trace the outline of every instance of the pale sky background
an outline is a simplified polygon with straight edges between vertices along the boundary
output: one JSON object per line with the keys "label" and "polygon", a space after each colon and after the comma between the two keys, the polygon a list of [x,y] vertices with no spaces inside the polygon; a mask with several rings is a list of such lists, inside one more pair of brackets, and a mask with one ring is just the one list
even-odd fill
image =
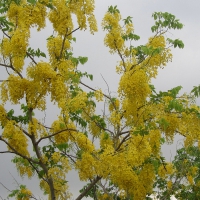
{"label": "pale sky background", "polygon": [[[103,42],[105,34],[101,28],[101,21],[105,13],[110,5],[117,5],[119,10],[121,11],[122,18],[126,18],[128,16],[132,16],[136,35],[137,33],[141,38],[137,44],[145,44],[150,36],[152,36],[151,29],[150,29],[154,22],[151,16],[153,12],[168,12],[175,15],[184,25],[184,29],[177,31],[172,31],[167,35],[173,39],[179,38],[184,41],[185,47],[184,49],[177,49],[173,50],[173,62],[168,64],[163,70],[160,70],[159,76],[153,82],[158,90],[167,90],[179,85],[183,86],[182,92],[188,92],[192,90],[193,86],[200,84],[200,15],[200,1],[196,0],[122,0],[96,0],[96,8],[95,12],[98,23],[99,32],[94,35],[90,35],[88,31],[76,32],[74,35],[78,41],[74,44],[74,54],[78,56],[87,56],[89,60],[86,65],[80,67],[89,73],[94,74],[94,82],[86,82],[95,88],[102,88],[105,93],[107,89],[106,85],[101,76],[102,75],[109,85],[109,86],[114,95],[117,88],[119,77],[115,72],[115,67],[120,58],[116,55],[109,55],[109,49],[104,46]],[[14,164],[10,163],[11,156],[5,155],[0,155],[0,182],[4,183],[10,190],[15,189],[16,184],[12,176],[21,184],[27,184],[28,186],[36,197],[42,197],[42,193],[38,188],[38,182],[34,178],[33,180],[21,179],[14,168]],[[31,43],[32,48],[40,48],[43,52],[46,48],[46,38],[52,34],[51,26],[49,26],[38,35],[33,29]],[[80,189],[82,184],[78,180],[78,176],[74,173],[70,173],[68,176],[71,191],[74,195],[74,199],[76,198]],[[177,137],[174,145],[163,147],[163,153],[169,161],[175,154],[175,150],[177,146],[181,147],[181,138]],[[49,124],[55,119],[58,112],[57,108],[50,107],[46,112],[46,123]],[[9,194],[0,184],[0,197],[5,198]],[[1,69],[0,76],[0,80],[4,79],[6,76],[5,70]],[[42,118],[45,113],[38,113],[36,114]],[[0,144],[0,150],[4,149],[5,145]],[[13,108],[8,105],[8,109]],[[47,197],[42,198],[47,200]]]}

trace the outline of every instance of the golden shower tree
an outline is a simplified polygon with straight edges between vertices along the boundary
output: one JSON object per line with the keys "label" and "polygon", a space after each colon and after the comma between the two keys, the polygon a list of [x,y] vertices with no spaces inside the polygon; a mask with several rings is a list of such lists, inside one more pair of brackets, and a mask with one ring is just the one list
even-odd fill
{"label": "golden shower tree", "polygon": [[[179,134],[185,137],[185,147],[190,146],[199,142],[200,121],[199,108],[196,104],[192,94],[179,95],[181,85],[166,92],[157,93],[151,82],[151,78],[156,78],[159,68],[163,68],[172,59],[171,48],[176,47],[183,48],[183,41],[166,38],[166,33],[171,29],[181,29],[183,25],[172,14],[159,12],[153,14],[155,24],[152,28],[152,35],[145,45],[134,46],[134,41],[139,40],[139,36],[135,34],[131,17],[123,19],[117,7],[110,6],[103,19],[102,26],[106,33],[104,43],[110,50],[110,54],[118,54],[120,60],[116,67],[116,72],[121,75],[116,97],[110,93],[104,94],[101,89],[97,90],[86,84],[82,81],[83,76],[93,80],[92,74],[82,73],[79,69],[79,65],[88,62],[86,57],[73,57],[73,32],[89,29],[92,35],[98,30],[94,12],[95,1],[91,0],[1,0],[0,5],[0,28],[1,32],[0,61],[1,70],[7,70],[7,77],[1,82],[0,105],[0,118],[1,128],[0,141],[8,146],[2,153],[11,153],[15,155],[12,161],[16,166],[21,176],[31,177],[36,174],[40,182],[40,187],[50,200],[63,199],[70,199],[72,195],[69,190],[67,175],[70,170],[75,170],[79,175],[79,179],[88,183],[80,192],[76,200],[89,196],[95,199],[131,199],[140,200],[144,199],[153,192],[153,185],[157,177],[167,179],[175,170],[172,163],[167,163],[161,155],[161,145],[167,141],[173,141],[174,135]],[[29,43],[31,28],[36,28],[38,32],[45,28],[48,19],[53,27],[53,33],[47,40],[47,50],[46,54],[39,49],[32,49]],[[44,111],[48,108],[46,97],[51,96],[51,101],[56,105],[60,112],[59,116],[49,127],[33,115],[36,110]],[[20,199],[27,199],[36,198],[26,186],[22,185],[9,195]],[[19,105],[24,115],[19,115],[11,108],[5,107],[8,102],[12,105]],[[96,104],[103,101],[106,106],[102,114],[96,111]],[[76,16],[78,27],[74,27],[72,15]],[[49,58],[48,62],[41,61],[43,56]],[[190,179],[194,178],[192,173]]]}

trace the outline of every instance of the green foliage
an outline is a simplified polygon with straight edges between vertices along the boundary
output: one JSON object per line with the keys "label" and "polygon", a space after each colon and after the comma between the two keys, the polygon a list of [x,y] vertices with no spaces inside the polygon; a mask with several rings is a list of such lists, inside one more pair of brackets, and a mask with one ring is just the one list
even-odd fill
{"label": "green foliage", "polygon": [[132,33],[127,34],[129,35],[123,35],[122,37],[125,41],[130,40],[130,41],[135,40],[136,41],[140,39],[140,36],[137,35]]}
{"label": "green foliage", "polygon": [[[23,104],[21,104],[21,110],[23,111],[24,115],[14,116],[14,111],[12,108],[7,114],[7,116],[8,118],[17,122],[21,122],[23,124],[28,124],[29,120],[28,107]],[[31,114],[34,115],[34,113]]]}
{"label": "green foliage", "polygon": [[161,118],[158,122],[158,123],[163,130],[166,130],[168,128],[169,124],[164,118]]}
{"label": "green foliage", "polygon": [[173,48],[179,47],[180,48],[184,48],[184,44],[181,40],[177,39],[173,40],[169,38],[167,38],[167,40],[169,43],[170,44],[171,44],[175,47]]}
{"label": "green foliage", "polygon": [[[85,197],[87,198],[88,197],[95,198],[94,195],[95,197],[95,193],[98,188],[99,190],[99,186],[98,185],[94,185],[86,194]],[[83,187],[81,190],[78,191],[81,193],[91,184],[89,183],[84,186]]]}
{"label": "green foliage", "polygon": [[125,19],[123,19],[124,23],[124,24],[128,24],[132,23],[132,17],[129,16]]}
{"label": "green foliage", "polygon": [[57,144],[56,147],[61,151],[67,151],[69,147],[68,143],[63,143],[61,144]]}
{"label": "green foliage", "polygon": [[[84,57],[80,56],[76,58],[77,57],[74,57],[72,52],[70,51],[65,51],[64,53],[66,54],[64,55],[67,60],[71,60],[74,64],[76,66],[78,66],[79,63],[83,65],[88,61],[88,57]],[[75,40],[77,39],[73,38],[74,41],[77,41]]]}
{"label": "green foliage", "polygon": [[192,95],[193,93],[195,97],[199,97],[200,95],[200,85],[198,86],[194,86],[192,92],[191,90]]}
{"label": "green foliage", "polygon": [[[11,32],[13,29],[14,24],[8,21],[5,16],[0,16],[0,23],[1,29],[3,32],[7,31]],[[2,9],[0,9],[0,13],[4,12],[4,10]]]}
{"label": "green foliage", "polygon": [[[200,197],[200,188],[199,184],[200,180],[200,149],[196,146],[190,146],[190,147],[178,149],[175,157],[173,161],[173,164],[175,168],[174,174],[170,175],[169,181],[170,179],[172,182],[172,189],[168,189],[167,184],[168,180],[158,177],[157,176],[156,181],[154,184],[154,188],[158,188],[158,193],[157,197],[161,199],[166,199],[170,198],[171,195],[173,195],[178,199],[185,199],[190,200],[199,199]],[[191,171],[192,167],[196,167],[197,168],[196,173],[193,178],[194,182],[194,184],[187,183],[187,175],[193,172]]]}
{"label": "green foliage", "polygon": [[168,107],[168,108],[170,111],[174,110],[178,112],[184,111],[183,110],[183,105],[176,100],[174,99],[170,101]]}
{"label": "green foliage", "polygon": [[160,31],[161,28],[174,29],[181,29],[183,28],[183,24],[179,22],[179,20],[175,18],[175,16],[169,13],[165,12],[164,13],[162,12],[156,12],[154,13],[153,13],[152,17],[153,17],[155,21],[155,25],[151,27],[152,32],[156,32]]}
{"label": "green foliage", "polygon": [[79,111],[73,112],[68,113],[70,114],[70,118],[72,122],[77,122],[78,124],[79,125],[84,128],[88,127],[87,126],[87,122],[83,119],[82,118],[80,115],[82,112],[82,110],[77,110]]}
{"label": "green foliage", "polygon": [[35,5],[37,1],[38,0],[27,0],[27,2],[33,5]]}
{"label": "green foliage", "polygon": [[142,136],[148,135],[149,133],[149,129],[146,125],[145,127],[138,127],[137,130],[136,129],[133,133],[134,135],[138,135],[138,134]]}
{"label": "green foliage", "polygon": [[115,7],[111,6],[108,8],[108,12],[112,13],[110,14],[114,14],[117,13],[115,12],[120,13],[119,9],[117,9],[117,6],[113,6]]}
{"label": "green foliage", "polygon": [[[155,103],[158,103],[162,101],[163,97],[167,97],[168,96],[173,98],[173,99],[170,106],[168,107],[171,109],[176,108],[174,107],[178,107],[180,106],[176,106],[174,102],[175,101],[177,105],[178,103],[179,102],[175,99],[179,96],[177,96],[182,88],[182,86],[178,86],[173,88],[170,90],[169,90],[166,92],[159,91],[159,92],[158,94],[155,90],[155,87],[152,85],[150,85],[150,87],[153,93],[150,96],[151,101]],[[179,107],[178,109],[180,109]]]}
{"label": "green foliage", "polygon": [[92,122],[93,121],[102,129],[106,128],[106,124],[104,119],[99,115],[93,115],[91,118]]}
{"label": "green foliage", "polygon": [[[28,53],[29,54],[34,57],[34,56],[38,57],[42,56],[40,57],[45,57],[46,59],[46,55],[43,51],[42,53],[39,48],[36,50],[35,50],[30,47],[29,47],[27,51]],[[27,56],[28,58],[28,55]]]}

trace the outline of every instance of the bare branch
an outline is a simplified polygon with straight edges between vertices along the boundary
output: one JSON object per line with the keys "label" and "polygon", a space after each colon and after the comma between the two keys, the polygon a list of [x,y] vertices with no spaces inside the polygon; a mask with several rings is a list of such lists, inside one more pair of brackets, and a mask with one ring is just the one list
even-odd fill
{"label": "bare branch", "polygon": [[27,52],[26,51],[26,55],[32,60],[35,65],[37,65],[37,63],[31,55]]}
{"label": "bare branch", "polygon": [[28,161],[32,162],[36,164],[40,164],[39,163],[29,157],[26,156],[21,154],[22,153],[17,152],[17,150],[12,147],[7,141],[2,138],[2,136],[0,136],[0,140],[4,142],[6,145],[7,143],[7,145],[13,152],[15,154],[27,160]]}
{"label": "bare branch", "polygon": [[[80,85],[81,84],[86,87],[93,91],[97,91],[98,90],[94,89],[91,87],[87,85],[80,81]],[[112,99],[107,95],[103,93],[104,96],[110,100]]]}
{"label": "bare branch", "polygon": [[0,28],[3,33],[6,37],[10,38],[12,37],[8,35],[3,29],[1,25],[0,24]]}
{"label": "bare branch", "polygon": [[118,146],[115,150],[116,151],[118,151],[122,145],[128,138],[130,135],[130,133],[126,135],[122,140]]}
{"label": "bare branch", "polygon": [[36,143],[38,145],[41,141],[45,139],[50,138],[65,131],[72,131],[79,132],[75,129],[66,128],[66,129],[61,130],[53,134],[40,138]]}
{"label": "bare branch", "polygon": [[7,191],[12,192],[12,191],[7,188],[4,184],[0,182],[0,183]]}
{"label": "bare branch", "polygon": [[86,186],[86,188],[76,199],[76,200],[80,200],[86,195],[89,190],[90,192],[90,188],[91,190],[92,188],[102,177],[101,176],[97,176],[90,184],[87,188]]}
{"label": "bare branch", "polygon": [[75,32],[76,31],[80,29],[80,27],[77,28],[73,30],[73,31],[66,35],[68,36]]}
{"label": "bare branch", "polygon": [[120,57],[123,63],[124,69],[126,72],[126,65],[123,57],[121,53],[116,44],[116,41],[114,39],[114,43],[117,50],[118,54]]}

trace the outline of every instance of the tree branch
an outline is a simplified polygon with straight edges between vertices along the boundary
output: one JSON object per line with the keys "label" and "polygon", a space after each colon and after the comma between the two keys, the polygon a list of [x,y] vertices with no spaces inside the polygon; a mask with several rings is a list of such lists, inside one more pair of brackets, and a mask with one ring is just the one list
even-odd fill
{"label": "tree branch", "polygon": [[79,132],[75,129],[66,128],[68,129],[64,129],[57,132],[53,134],[40,138],[36,143],[38,145],[41,141],[45,139],[50,138],[65,131],[72,131]]}
{"label": "tree branch", "polygon": [[[7,141],[2,138],[2,136],[0,136],[0,140],[4,142],[6,145],[7,143],[7,145],[13,152],[15,154],[27,160],[36,164],[39,164],[39,162],[37,162],[28,157],[23,155],[15,150]],[[8,153],[10,153],[9,151]]]}
{"label": "tree branch", "polygon": [[75,199],[77,200],[81,200],[87,193],[88,192],[89,192],[92,187],[102,178],[101,176],[97,176],[90,184],[87,188],[86,186],[86,189]]}
{"label": "tree branch", "polygon": [[130,135],[130,133],[126,135],[122,140],[118,146],[115,150],[116,151],[118,151],[119,150],[121,146],[126,140]]}
{"label": "tree branch", "polygon": [[37,65],[37,63],[31,55],[27,52],[26,51],[27,56],[32,60],[35,65]]}
{"label": "tree branch", "polygon": [[[86,87],[93,91],[97,91],[98,90],[94,89],[91,87],[87,85],[80,81],[80,85],[81,84]],[[107,95],[103,93],[104,96],[110,100],[112,99]]]}

